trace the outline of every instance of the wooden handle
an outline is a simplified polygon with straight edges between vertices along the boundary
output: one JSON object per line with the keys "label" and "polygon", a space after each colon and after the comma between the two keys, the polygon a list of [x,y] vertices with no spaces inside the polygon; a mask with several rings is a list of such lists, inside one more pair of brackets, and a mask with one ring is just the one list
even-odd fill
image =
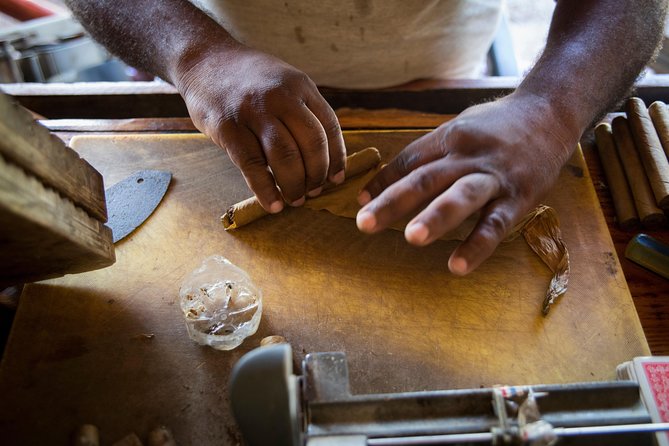
{"label": "wooden handle", "polygon": [[632,194],[619,156],[616,148],[611,127],[608,123],[602,123],[595,128],[596,143],[599,155],[603,168],[608,187],[611,194],[618,223],[622,229],[627,230],[639,224],[639,219]]}

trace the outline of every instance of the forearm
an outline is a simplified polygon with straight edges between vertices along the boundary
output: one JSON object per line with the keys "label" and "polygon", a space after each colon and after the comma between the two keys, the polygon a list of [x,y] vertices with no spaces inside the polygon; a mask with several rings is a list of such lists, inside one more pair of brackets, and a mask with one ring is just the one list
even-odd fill
{"label": "forearm", "polygon": [[517,90],[521,93],[526,92],[543,97],[559,117],[565,132],[579,136],[600,114],[608,110],[626,94],[643,68],[653,56],[661,39],[667,2],[663,0],[594,0],[580,1],[558,0],[550,29],[546,47],[541,57]]}
{"label": "forearm", "polygon": [[66,0],[67,4],[81,21],[94,38],[130,65],[147,71],[175,84],[178,72],[189,60],[193,54],[205,51],[215,42],[217,49],[227,46],[232,50],[240,46],[224,29],[204,13],[185,0],[116,0]]}

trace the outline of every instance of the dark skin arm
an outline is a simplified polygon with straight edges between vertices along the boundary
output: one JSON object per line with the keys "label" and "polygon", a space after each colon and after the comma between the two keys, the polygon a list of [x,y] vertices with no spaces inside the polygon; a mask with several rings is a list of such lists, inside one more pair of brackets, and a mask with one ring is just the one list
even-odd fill
{"label": "dark skin arm", "polygon": [[[570,157],[583,131],[602,113],[622,98],[653,54],[661,37],[666,0],[558,0],[546,48],[539,61],[514,93],[499,100],[474,107],[410,145],[365,187],[358,200],[364,205],[357,217],[358,228],[372,234],[407,216],[415,216],[404,231],[408,242],[425,246],[459,225],[468,216],[480,210],[480,220],[471,235],[452,253],[448,267],[456,274],[468,274],[489,257],[515,224],[537,204],[555,182],[561,168]],[[148,70],[173,83],[184,98],[196,126],[227,151],[266,210],[278,213],[285,203],[301,205],[305,195],[317,195],[325,181],[342,182],[345,147],[336,118],[307,75],[274,57],[241,45],[211,19],[184,0],[68,0],[69,4],[93,36],[133,66]]]}
{"label": "dark skin arm", "polygon": [[568,161],[584,129],[625,95],[638,74],[653,55],[661,38],[666,8],[666,1],[599,0],[573,1],[557,1],[546,47],[541,58],[514,93],[497,101],[469,108],[456,118],[411,144],[364,188],[358,199],[364,206],[358,214],[357,225],[363,232],[374,233],[382,230],[403,217],[414,216],[405,229],[405,238],[414,245],[426,245],[455,228],[471,214],[481,211],[477,225],[471,234],[455,249],[449,260],[449,269],[456,274],[467,275],[489,257],[518,221],[539,202],[555,182],[562,166]]}
{"label": "dark skin arm", "polygon": [[240,168],[249,186],[267,211],[275,213],[283,210],[284,202],[296,206],[303,204],[306,195],[318,195],[326,181],[339,183],[344,180],[345,146],[336,116],[307,75],[277,58],[242,45],[205,14],[185,0],[70,0],[66,2],[93,36],[131,65],[151,72],[172,83],[182,95],[196,127],[225,149],[233,162]]}

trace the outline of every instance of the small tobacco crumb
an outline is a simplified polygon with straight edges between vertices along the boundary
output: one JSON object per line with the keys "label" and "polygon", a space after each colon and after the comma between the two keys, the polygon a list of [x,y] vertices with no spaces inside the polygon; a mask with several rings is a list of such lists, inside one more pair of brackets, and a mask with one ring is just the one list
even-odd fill
{"label": "small tobacco crumb", "polygon": [[271,335],[273,336],[268,336],[264,338],[260,341],[260,346],[262,347],[266,346],[279,344],[286,343],[286,339],[282,336],[276,335]]}
{"label": "small tobacco crumb", "polygon": [[133,337],[133,339],[145,340],[149,340],[154,338],[155,336],[155,334],[151,333],[141,333],[143,334],[139,334]]}

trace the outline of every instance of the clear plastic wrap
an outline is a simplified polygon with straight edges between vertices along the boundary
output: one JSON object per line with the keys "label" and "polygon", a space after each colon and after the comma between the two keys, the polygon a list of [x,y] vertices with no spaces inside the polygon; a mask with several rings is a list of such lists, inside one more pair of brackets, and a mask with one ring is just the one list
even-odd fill
{"label": "clear plastic wrap", "polygon": [[201,266],[193,271],[184,279],[180,291],[180,304],[186,324],[189,336],[201,345],[208,345],[219,350],[230,350],[240,345],[245,338],[254,334],[258,327],[262,312],[262,300],[261,291],[254,284],[246,272],[233,264],[227,259],[219,255],[214,255],[204,260]]}

